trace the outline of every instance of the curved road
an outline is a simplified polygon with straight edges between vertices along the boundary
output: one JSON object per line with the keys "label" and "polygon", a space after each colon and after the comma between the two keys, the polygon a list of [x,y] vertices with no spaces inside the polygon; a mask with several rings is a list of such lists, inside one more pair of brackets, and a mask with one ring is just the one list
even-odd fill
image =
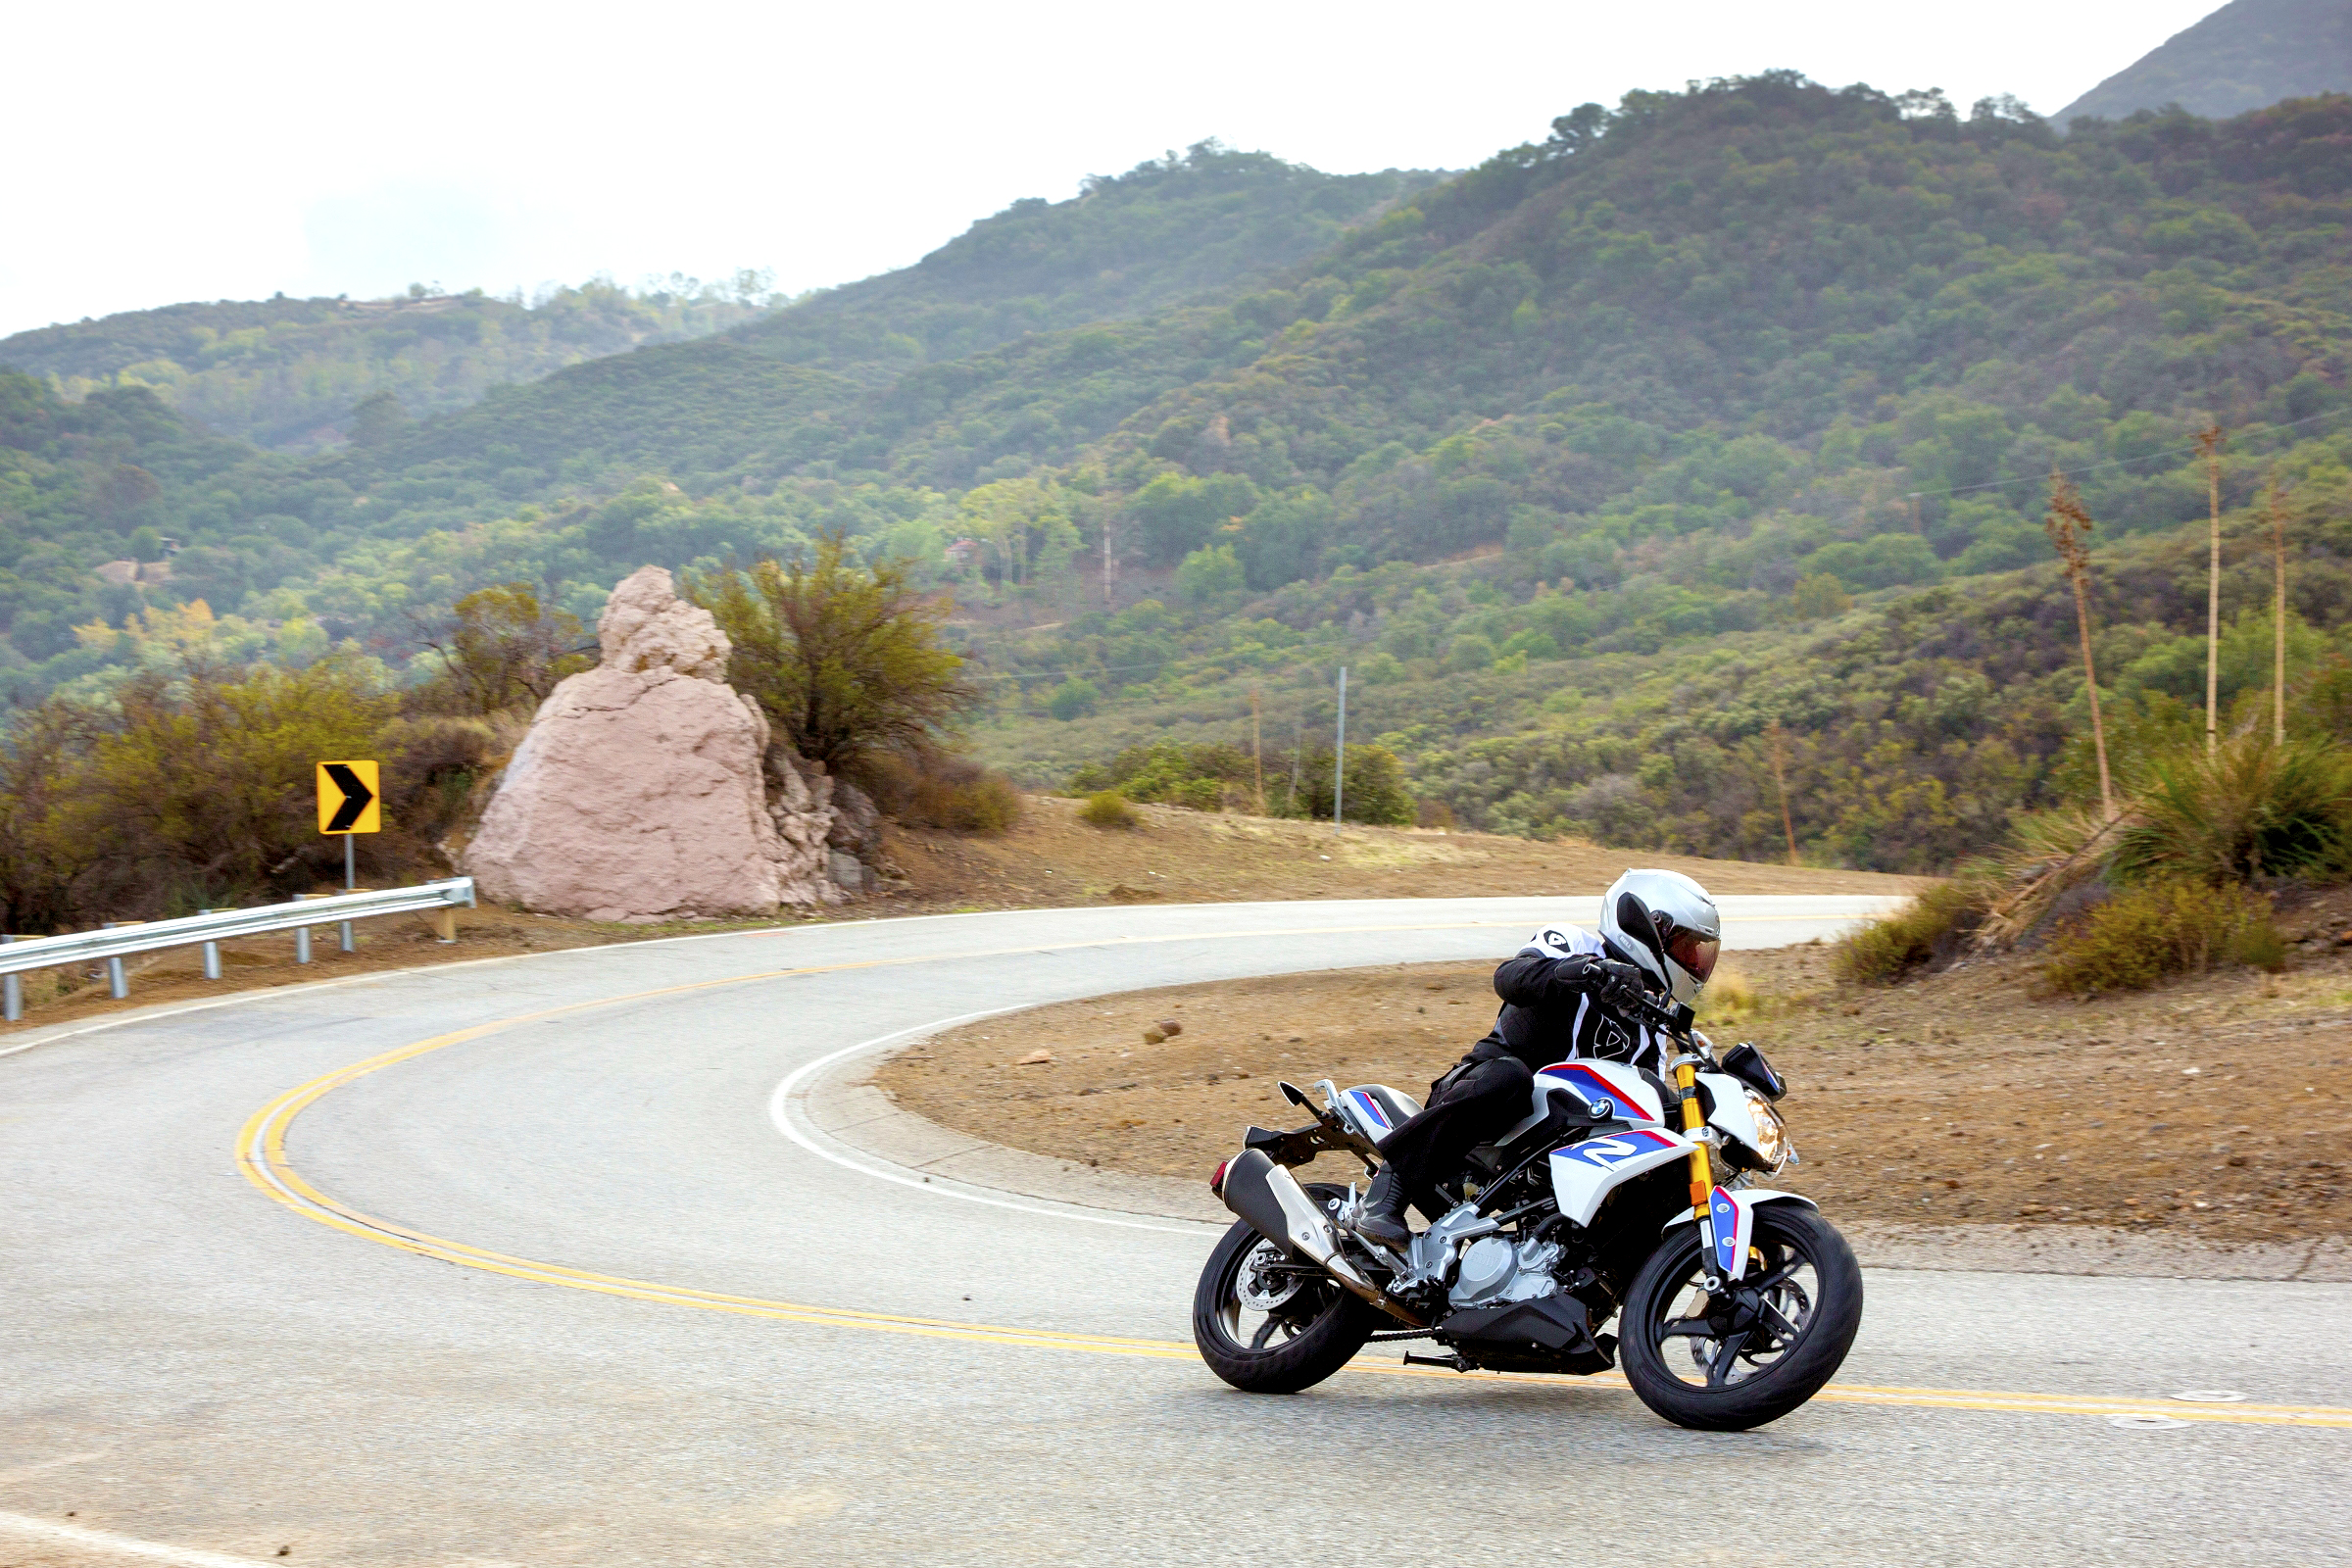
{"label": "curved road", "polygon": [[[1594,1561],[1640,1551],[1709,1562],[2343,1561],[2334,1510],[2352,1451],[2351,1287],[1873,1271],[1863,1335],[1834,1394],[1759,1434],[1710,1437],[1663,1426],[1614,1383],[1412,1374],[1378,1355],[1299,1398],[1251,1398],[1224,1389],[1190,1354],[1186,1312],[1211,1230],[879,1178],[770,1119],[782,1085],[823,1060],[977,1011],[1225,976],[1505,954],[1556,904],[1489,900],[1053,910],[814,926],[537,956],[244,996],[82,1030],[1,1058],[0,1563],[740,1564]],[[1763,947],[1829,933],[1871,900],[1726,898],[1730,946]],[[2243,1403],[2180,1403],[2173,1394],[2220,1387]]]}

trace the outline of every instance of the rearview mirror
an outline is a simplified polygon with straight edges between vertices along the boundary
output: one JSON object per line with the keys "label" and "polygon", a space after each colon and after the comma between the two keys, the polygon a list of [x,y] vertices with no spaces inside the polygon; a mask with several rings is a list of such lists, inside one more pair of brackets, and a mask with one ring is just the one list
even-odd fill
{"label": "rearview mirror", "polygon": [[1664,971],[1667,956],[1657,934],[1655,920],[1644,901],[1630,891],[1620,895],[1617,906],[1616,914],[1618,924],[1630,937],[1639,942],[1658,960],[1660,973]]}

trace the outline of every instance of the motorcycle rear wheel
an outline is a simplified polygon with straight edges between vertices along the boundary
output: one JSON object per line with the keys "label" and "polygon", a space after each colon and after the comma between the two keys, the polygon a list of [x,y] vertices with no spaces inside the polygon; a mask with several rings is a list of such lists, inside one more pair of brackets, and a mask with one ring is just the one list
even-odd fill
{"label": "motorcycle rear wheel", "polygon": [[[1319,1271],[1291,1273],[1286,1258],[1246,1222],[1236,1222],[1213,1250],[1200,1276],[1193,1310],[1194,1339],[1204,1363],[1229,1385],[1249,1393],[1285,1394],[1299,1392],[1330,1377],[1349,1361],[1379,1324],[1380,1313]],[[1345,1189],[1317,1183],[1304,1189],[1319,1204],[1346,1196]],[[1267,1311],[1256,1305],[1286,1288],[1295,1280],[1297,1289]],[[1278,1262],[1270,1291],[1260,1268]]]}
{"label": "motorcycle rear wheel", "polygon": [[1861,1273],[1848,1244],[1813,1207],[1795,1202],[1773,1202],[1757,1209],[1747,1276],[1722,1298],[1708,1298],[1700,1282],[1707,1273],[1696,1226],[1677,1227],[1643,1266],[1628,1293],[1620,1322],[1623,1370],[1638,1396],[1656,1414],[1687,1429],[1743,1431],[1776,1420],[1805,1402],[1837,1373],[1858,1330],[1862,1304]]}

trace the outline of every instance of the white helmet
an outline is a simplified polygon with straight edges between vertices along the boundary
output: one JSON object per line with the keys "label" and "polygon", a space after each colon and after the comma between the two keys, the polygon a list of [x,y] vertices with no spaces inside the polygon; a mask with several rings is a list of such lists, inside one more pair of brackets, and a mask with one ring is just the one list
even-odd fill
{"label": "white helmet", "polygon": [[1703,886],[1682,873],[1657,869],[1636,869],[1625,872],[1603,895],[1600,928],[1603,939],[1625,958],[1643,970],[1652,989],[1667,992],[1679,1004],[1691,1007],[1716,965],[1721,940],[1720,914]]}

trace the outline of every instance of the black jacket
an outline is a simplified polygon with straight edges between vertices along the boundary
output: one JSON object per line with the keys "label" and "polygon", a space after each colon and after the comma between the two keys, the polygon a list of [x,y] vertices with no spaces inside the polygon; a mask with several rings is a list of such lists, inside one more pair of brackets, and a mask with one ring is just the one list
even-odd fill
{"label": "black jacket", "polygon": [[1495,971],[1494,986],[1502,1004],[1492,1031],[1472,1049],[1471,1059],[1480,1060],[1513,1054],[1533,1069],[1579,1057],[1595,1057],[1624,1062],[1656,1073],[1663,1063],[1663,1043],[1652,1031],[1600,1004],[1592,994],[1603,961],[1613,956],[1599,938],[1575,928],[1549,927]]}

